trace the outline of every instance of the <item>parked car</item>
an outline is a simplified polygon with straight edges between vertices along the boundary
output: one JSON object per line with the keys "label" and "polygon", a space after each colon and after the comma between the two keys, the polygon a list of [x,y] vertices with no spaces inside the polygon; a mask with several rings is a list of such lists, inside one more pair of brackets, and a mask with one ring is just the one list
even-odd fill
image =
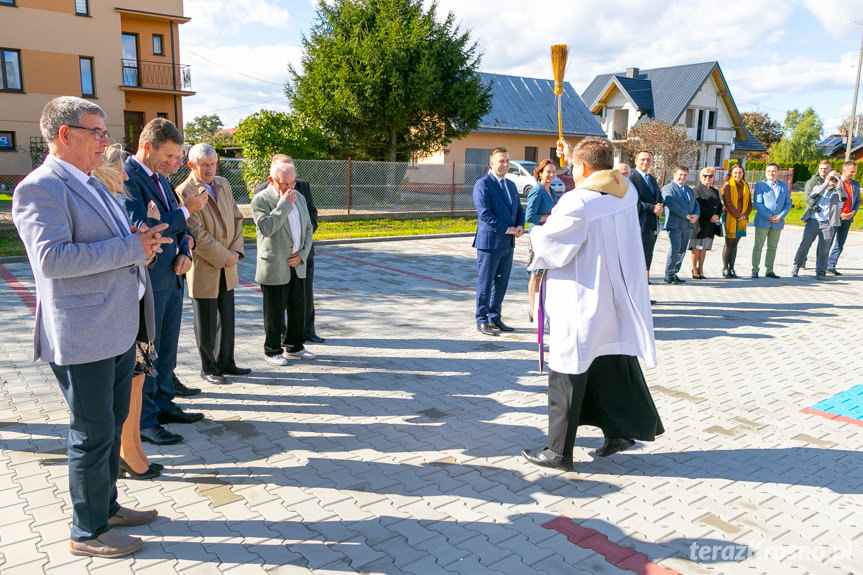
{"label": "parked car", "polygon": [[570,191],[575,188],[574,181],[571,171],[571,168],[563,168],[558,165],[556,174],[557,178],[561,180],[563,183],[566,191]]}
{"label": "parked car", "polygon": [[[531,189],[537,184],[537,180],[533,176],[533,172],[536,168],[538,163],[529,161],[510,161],[510,166],[506,178],[515,183],[519,194],[523,197],[527,197]],[[557,176],[551,185],[552,190],[557,194],[561,194],[566,190],[563,181]]]}

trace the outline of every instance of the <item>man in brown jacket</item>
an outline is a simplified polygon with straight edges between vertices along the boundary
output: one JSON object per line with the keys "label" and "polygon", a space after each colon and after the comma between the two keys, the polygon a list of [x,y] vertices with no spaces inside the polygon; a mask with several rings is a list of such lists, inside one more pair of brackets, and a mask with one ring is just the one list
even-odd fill
{"label": "man in brown jacket", "polygon": [[192,253],[192,267],[187,275],[189,292],[193,302],[195,335],[202,363],[201,377],[212,384],[228,384],[225,375],[247,375],[252,369],[237,367],[234,357],[234,289],[239,282],[237,262],[244,257],[242,226],[243,217],[234,201],[230,184],[226,179],[216,176],[218,157],[216,150],[208,144],[197,144],[190,149],[188,163],[193,173],[176,189],[183,201],[200,194],[209,194],[211,199],[202,210],[192,215],[187,221],[187,228],[195,238],[195,247]]}

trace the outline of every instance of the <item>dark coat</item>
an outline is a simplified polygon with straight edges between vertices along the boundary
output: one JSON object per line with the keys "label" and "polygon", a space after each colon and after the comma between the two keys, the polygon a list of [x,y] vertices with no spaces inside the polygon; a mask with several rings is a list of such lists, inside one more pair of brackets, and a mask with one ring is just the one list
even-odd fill
{"label": "dark coat", "polygon": [[699,183],[693,189],[700,208],[700,216],[695,228],[692,230],[691,239],[704,239],[714,237],[716,226],[710,220],[714,215],[721,216],[722,212],[722,201],[719,191],[714,187],[708,187],[703,184]]}

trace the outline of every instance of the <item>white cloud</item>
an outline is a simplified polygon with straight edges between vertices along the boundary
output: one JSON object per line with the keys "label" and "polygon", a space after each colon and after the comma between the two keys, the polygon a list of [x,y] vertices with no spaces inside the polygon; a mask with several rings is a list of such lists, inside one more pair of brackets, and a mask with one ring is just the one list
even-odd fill
{"label": "white cloud", "polygon": [[837,38],[851,34],[859,38],[861,33],[860,25],[854,22],[861,19],[861,5],[859,0],[801,0],[801,4],[812,13],[812,14],[833,37]]}

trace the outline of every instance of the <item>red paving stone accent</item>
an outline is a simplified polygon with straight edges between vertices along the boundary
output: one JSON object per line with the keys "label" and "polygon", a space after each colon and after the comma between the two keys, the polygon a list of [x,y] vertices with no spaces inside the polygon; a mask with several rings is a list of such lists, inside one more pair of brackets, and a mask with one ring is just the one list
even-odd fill
{"label": "red paving stone accent", "polygon": [[2,264],[0,264],[0,278],[2,278],[12,290],[34,314],[36,310],[36,299],[35,294],[31,292],[28,288],[19,282],[17,278]]}
{"label": "red paving stone accent", "polygon": [[845,423],[849,423],[863,428],[863,421],[822,411],[809,408],[805,408],[800,411],[803,413],[816,415],[839,422]]}
{"label": "red paving stone accent", "polygon": [[649,561],[645,555],[637,552],[631,548],[621,546],[608,540],[606,536],[593,529],[581,527],[568,517],[562,516],[541,525],[545,528],[557,531],[567,537],[570,542],[582,548],[592,550],[603,556],[607,562],[622,570],[627,570],[640,575],[681,575],[678,571],[663,568]]}

